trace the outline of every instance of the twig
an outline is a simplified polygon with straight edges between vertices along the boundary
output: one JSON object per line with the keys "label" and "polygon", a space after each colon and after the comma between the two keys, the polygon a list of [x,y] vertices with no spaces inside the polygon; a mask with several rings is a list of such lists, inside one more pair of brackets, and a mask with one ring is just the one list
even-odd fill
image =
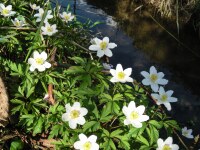
{"label": "twig", "polygon": [[74,41],[71,41],[71,43],[81,48],[86,51],[87,51],[91,58],[91,60],[95,60],[94,59],[90,51],[84,47],[80,45]]}
{"label": "twig", "polygon": [[186,149],[186,150],[190,150],[189,149],[185,144],[176,131],[173,129],[174,134],[175,133],[179,140]]}
{"label": "twig", "polygon": [[21,31],[25,30],[36,31],[38,29],[34,28],[29,28],[15,27],[8,27],[4,26],[6,27],[0,27],[0,29],[6,29],[19,30],[23,30]]}

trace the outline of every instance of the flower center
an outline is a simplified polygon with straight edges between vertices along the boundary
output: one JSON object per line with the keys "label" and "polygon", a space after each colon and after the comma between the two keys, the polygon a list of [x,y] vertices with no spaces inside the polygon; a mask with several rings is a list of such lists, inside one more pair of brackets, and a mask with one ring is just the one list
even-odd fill
{"label": "flower center", "polygon": [[36,8],[36,4],[33,4],[32,7],[34,10]]}
{"label": "flower center", "polygon": [[101,42],[100,44],[100,48],[103,50],[107,48],[107,43],[105,42]]}
{"label": "flower center", "polygon": [[171,147],[167,144],[164,145],[162,150],[171,150]]}
{"label": "flower center", "polygon": [[188,135],[188,131],[184,131],[183,134],[183,135],[187,136]]}
{"label": "flower center", "polygon": [[54,31],[53,30],[53,28],[49,26],[48,28],[47,26],[47,31],[50,32]]}
{"label": "flower center", "polygon": [[45,61],[41,58],[36,58],[36,62],[38,65],[42,65],[44,62]]}
{"label": "flower center", "polygon": [[20,26],[20,22],[18,21],[16,21],[15,24],[18,28]]}
{"label": "flower center", "polygon": [[130,118],[132,120],[134,120],[139,118],[139,114],[135,111],[133,111],[132,113],[131,111]]}
{"label": "flower center", "polygon": [[125,73],[121,71],[122,72],[119,72],[117,76],[118,76],[119,79],[124,79],[125,75]]}
{"label": "flower center", "polygon": [[166,96],[168,95],[164,94],[161,96],[161,100],[164,102],[166,102],[168,97]]}
{"label": "flower center", "polygon": [[67,15],[65,15],[64,18],[65,20],[69,20],[71,18]]}
{"label": "flower center", "polygon": [[3,9],[2,12],[3,15],[8,15],[9,14],[9,10],[7,9]]}
{"label": "flower center", "polygon": [[79,117],[80,113],[80,112],[76,110],[72,110],[70,114],[70,117],[73,119],[75,119]]}
{"label": "flower center", "polygon": [[150,77],[151,81],[155,83],[157,81],[158,77],[156,74],[154,74],[150,75]]}
{"label": "flower center", "polygon": [[86,150],[90,150],[92,145],[91,142],[87,142],[83,145],[83,149]]}

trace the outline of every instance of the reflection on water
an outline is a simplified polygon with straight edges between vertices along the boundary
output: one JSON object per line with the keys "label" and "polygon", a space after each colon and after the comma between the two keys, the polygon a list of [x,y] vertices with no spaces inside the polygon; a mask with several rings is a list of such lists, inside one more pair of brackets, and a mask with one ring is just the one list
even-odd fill
{"label": "reflection on water", "polygon": [[[78,19],[84,21],[84,18],[78,16],[84,16],[85,18],[89,18],[94,21],[102,21],[106,23],[101,25],[94,29],[97,32],[102,32],[103,36],[109,36],[113,42],[117,43],[118,47],[113,52],[114,55],[110,62],[114,64],[121,63],[125,68],[129,67],[133,68],[133,77],[139,81],[143,80],[139,72],[143,70],[148,70],[151,65],[156,66],[160,72],[161,71],[165,73],[170,82],[166,87],[167,90],[175,90],[174,96],[178,97],[178,103],[173,105],[174,110],[179,110],[172,112],[175,118],[181,117],[181,121],[188,122],[186,121],[191,120],[200,125],[199,120],[198,113],[200,106],[200,68],[199,70],[200,62],[200,58],[187,49],[182,46],[174,39],[162,28],[149,17],[150,13],[144,10],[139,10],[135,12],[135,10],[139,5],[133,3],[133,0],[77,0],[75,13],[76,12]],[[198,52],[200,48],[200,44],[196,34],[187,26],[182,26],[180,30],[180,40],[183,43],[193,51]],[[163,25],[168,30],[176,35],[176,24],[171,22],[166,22],[159,20],[159,23]],[[68,3],[74,4],[74,0],[62,0],[62,5],[68,6]],[[183,113],[185,117],[182,117]]]}

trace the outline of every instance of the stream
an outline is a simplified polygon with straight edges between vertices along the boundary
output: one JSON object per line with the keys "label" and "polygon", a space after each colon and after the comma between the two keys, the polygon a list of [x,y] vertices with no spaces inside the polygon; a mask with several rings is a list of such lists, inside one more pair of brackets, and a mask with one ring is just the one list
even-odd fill
{"label": "stream", "polygon": [[141,70],[149,71],[150,66],[154,65],[159,72],[165,73],[165,78],[169,80],[168,86],[164,86],[166,90],[173,90],[174,92],[173,96],[178,98],[178,103],[172,103],[172,111],[168,113],[180,122],[191,127],[197,131],[195,135],[199,132],[200,122],[199,110],[200,106],[200,68],[199,70],[200,62],[200,44],[197,33],[194,32],[193,28],[189,25],[181,26],[180,31],[179,38],[175,39],[168,32],[173,33],[174,36],[178,37],[177,32],[176,23],[169,22],[161,20],[158,16],[154,18],[154,14],[150,14],[147,10],[143,9],[142,5],[133,3],[133,0],[76,0],[78,1],[70,0],[58,0],[63,10],[70,4],[73,11],[76,15],[78,20],[85,22],[89,17],[93,22],[97,21],[104,22],[93,29],[94,33],[100,32],[104,36],[108,36],[112,42],[116,43],[119,46],[113,50],[113,56],[110,60],[110,62],[115,68],[116,64],[121,63],[124,68],[132,67],[133,71],[131,76],[138,81],[140,81],[144,78],[140,75]]}

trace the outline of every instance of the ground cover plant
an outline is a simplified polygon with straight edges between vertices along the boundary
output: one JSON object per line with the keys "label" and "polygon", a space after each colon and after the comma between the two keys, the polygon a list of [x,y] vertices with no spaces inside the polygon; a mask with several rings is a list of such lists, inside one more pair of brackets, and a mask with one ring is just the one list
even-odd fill
{"label": "ground cover plant", "polygon": [[[28,1],[17,0],[9,1],[2,0],[0,6],[0,74],[5,83],[9,97],[10,109],[10,117],[2,116],[3,112],[8,111],[2,104],[6,101],[6,106],[8,106],[8,98],[0,97],[1,106],[0,113],[1,128],[0,133],[0,141],[2,149],[60,149],[96,150],[100,149],[109,150],[130,150],[147,150],[151,149],[164,150],[191,149],[197,149],[198,137],[196,132],[193,137],[192,129],[188,129],[184,124],[178,124],[177,121],[170,117],[170,112],[173,107],[173,102],[178,102],[177,98],[173,97],[173,91],[164,87],[169,82],[161,71],[152,65],[149,70],[138,72],[145,78],[140,82],[132,77],[132,68],[123,68],[123,64],[118,64],[113,67],[109,62],[109,57],[114,56],[113,51],[117,48],[117,44],[107,37],[97,37],[90,32],[90,28],[98,24],[90,21],[82,23],[71,13],[70,8],[64,9],[57,5],[53,8],[50,2],[36,0]],[[186,146],[185,141],[190,143]]]}

